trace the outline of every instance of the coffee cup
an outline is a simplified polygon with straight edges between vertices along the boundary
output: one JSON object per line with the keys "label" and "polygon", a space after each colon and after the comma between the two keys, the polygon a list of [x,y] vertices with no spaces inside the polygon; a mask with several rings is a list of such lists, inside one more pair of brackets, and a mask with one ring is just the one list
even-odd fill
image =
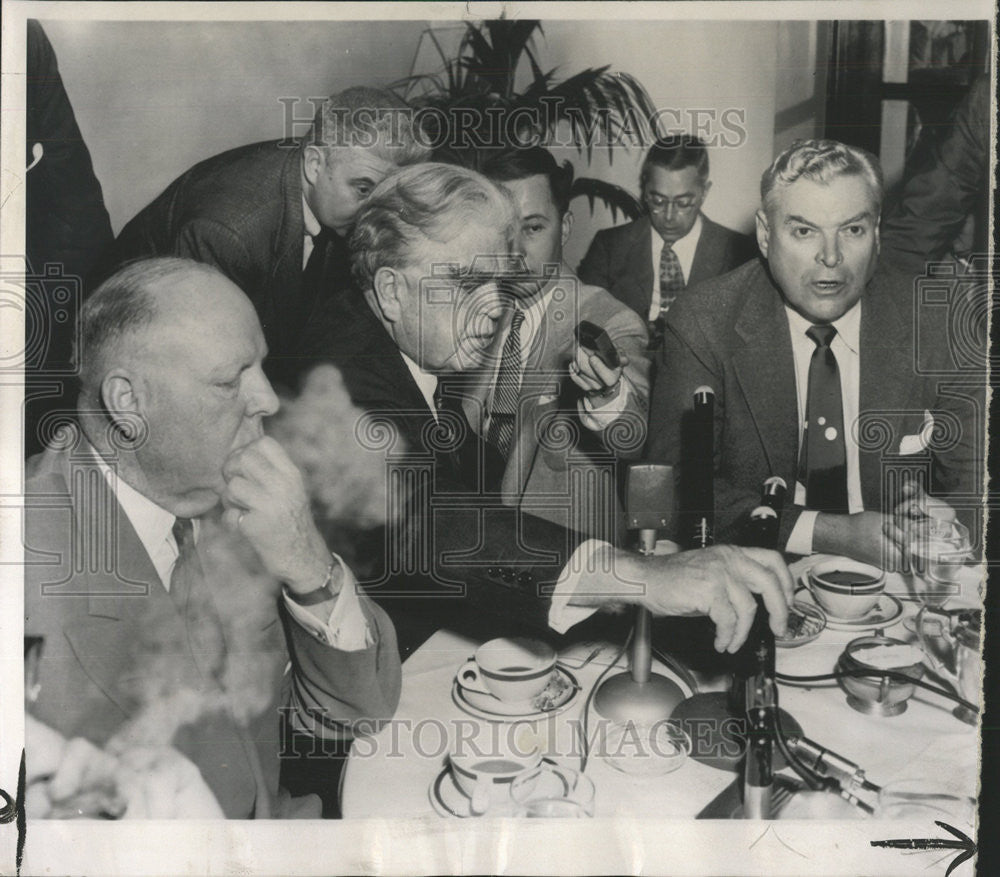
{"label": "coffee cup", "polygon": [[498,638],[487,642],[478,648],[473,659],[466,662],[459,670],[457,676],[459,684],[467,690],[492,695],[502,701],[510,703],[529,701],[543,691],[549,683],[557,658],[556,652],[544,642],[527,638]]}
{"label": "coffee cup", "polygon": [[456,785],[470,800],[470,810],[473,815],[481,815],[491,809],[499,809],[509,804],[511,785],[519,776],[538,767],[542,760],[537,738],[532,734],[519,734],[514,739],[509,734],[492,737],[491,745],[469,746],[452,752],[449,756],[450,768]]}
{"label": "coffee cup", "polygon": [[885,572],[874,566],[845,558],[837,558],[816,564],[808,573],[810,589],[820,606],[830,615],[843,620],[856,620],[865,616],[876,604],[885,587]]}

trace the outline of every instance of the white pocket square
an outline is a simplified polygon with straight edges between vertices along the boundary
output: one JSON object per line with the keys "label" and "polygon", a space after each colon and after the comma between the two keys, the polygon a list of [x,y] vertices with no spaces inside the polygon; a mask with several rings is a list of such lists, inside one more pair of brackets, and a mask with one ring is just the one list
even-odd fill
{"label": "white pocket square", "polygon": [[929,446],[934,427],[934,420],[929,411],[925,411],[925,417],[919,433],[911,435],[906,435],[902,437],[899,449],[899,455],[907,455],[917,454],[926,450]]}

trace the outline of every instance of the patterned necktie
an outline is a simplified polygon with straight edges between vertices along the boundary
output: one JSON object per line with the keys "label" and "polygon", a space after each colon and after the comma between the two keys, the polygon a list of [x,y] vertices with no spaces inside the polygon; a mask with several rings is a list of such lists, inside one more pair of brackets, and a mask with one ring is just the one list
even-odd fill
{"label": "patterned necktie", "polygon": [[811,509],[831,513],[848,514],[846,450],[840,376],[836,357],[830,346],[837,331],[832,325],[811,326],[806,334],[817,345],[810,362],[805,426],[803,438],[801,468],[806,489],[806,506]]}
{"label": "patterned necktie", "polygon": [[503,348],[493,395],[490,423],[487,439],[500,453],[505,461],[508,457],[514,432],[522,370],[520,334],[520,329],[524,319],[524,311],[519,308],[515,308],[508,334]]}
{"label": "patterned necktie", "polygon": [[185,613],[191,590],[191,581],[190,576],[195,556],[195,542],[193,524],[192,519],[176,517],[172,529],[172,533],[178,549],[178,556],[171,573],[169,591],[171,598],[181,614]]}
{"label": "patterned necktie", "polygon": [[684,290],[685,282],[681,266],[679,260],[670,243],[665,241],[661,252],[660,263],[659,286],[660,302],[659,317],[664,317],[680,291]]}

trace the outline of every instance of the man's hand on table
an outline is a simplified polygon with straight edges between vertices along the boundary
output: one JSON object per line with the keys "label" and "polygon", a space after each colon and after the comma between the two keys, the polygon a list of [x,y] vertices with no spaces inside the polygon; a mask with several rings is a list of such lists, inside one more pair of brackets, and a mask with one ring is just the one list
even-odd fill
{"label": "man's hand on table", "polygon": [[644,556],[615,548],[612,574],[589,572],[583,575],[572,602],[577,605],[604,605],[624,602],[641,605],[655,615],[690,616],[707,615],[716,625],[715,649],[719,651],[736,652],[746,639],[758,608],[753,594],[760,594],[768,611],[770,628],[778,635],[784,634],[794,585],[786,564],[777,552],[724,545],[669,555]]}
{"label": "man's hand on table", "polygon": [[814,552],[832,554],[852,558],[888,571],[901,571],[904,565],[903,556],[902,532],[893,526],[893,517],[877,511],[864,511],[853,515],[821,513],[817,515],[813,536],[812,546]]}

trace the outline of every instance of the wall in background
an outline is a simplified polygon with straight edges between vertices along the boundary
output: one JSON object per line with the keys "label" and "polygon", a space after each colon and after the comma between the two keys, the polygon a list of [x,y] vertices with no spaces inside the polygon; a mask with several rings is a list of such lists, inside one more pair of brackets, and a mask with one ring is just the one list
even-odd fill
{"label": "wall in background", "polygon": [[[201,159],[244,143],[283,136],[285,111],[277,97],[302,97],[301,115],[310,111],[305,99],[357,84],[386,84],[409,74],[426,21],[245,23],[239,22],[76,22],[43,20],[104,192],[115,232],[182,171]],[[816,62],[822,46],[814,23],[623,21],[583,22],[549,21],[536,49],[543,69],[558,67],[562,77],[592,65],[630,72],[645,85],[670,128],[689,131],[699,128],[714,142],[710,152],[713,187],[705,206],[706,214],[732,228],[752,230],[760,173],[772,158],[776,140],[813,129],[817,120],[810,110],[775,135],[775,115],[813,96]],[[574,149],[555,150],[558,158],[572,160],[579,174],[606,178],[635,192],[644,147],[616,148],[610,161],[606,149],[596,149],[590,166]],[[596,230],[623,221],[598,204],[592,216],[585,199],[573,203],[576,226],[567,249],[567,262],[576,266]],[[423,53],[421,68],[436,61],[430,53]]]}
{"label": "wall in background", "polygon": [[[760,173],[772,159],[775,107],[777,22],[685,21],[545,22],[545,40],[539,47],[540,62],[545,71],[556,65],[567,77],[585,67],[610,64],[612,69],[632,74],[645,85],[657,107],[665,112],[666,127],[692,131],[700,125],[714,143],[709,153],[713,186],[704,206],[706,215],[732,228],[750,232],[758,199]],[[645,149],[621,149],[609,161],[606,150],[595,152],[590,168],[572,149],[562,154],[573,160],[579,174],[602,177],[638,193],[638,174]],[[591,214],[585,198],[574,201],[575,228],[567,249],[567,262],[577,265],[595,231],[615,224],[609,211],[600,206]]]}
{"label": "wall in background", "polygon": [[180,173],[206,157],[243,144],[284,136],[284,108],[276,98],[283,96],[302,97],[301,115],[309,115],[308,99],[359,84],[385,85],[409,74],[424,21],[345,22],[107,22],[41,20],[56,53],[62,77],[95,166],[115,232]]}

